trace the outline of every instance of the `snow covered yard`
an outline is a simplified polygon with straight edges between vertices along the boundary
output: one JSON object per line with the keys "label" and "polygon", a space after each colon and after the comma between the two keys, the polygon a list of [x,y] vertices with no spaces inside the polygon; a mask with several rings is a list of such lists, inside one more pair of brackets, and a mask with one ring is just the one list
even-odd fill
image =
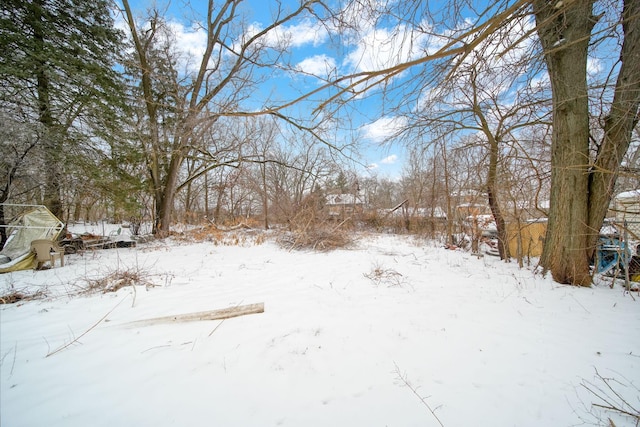
{"label": "snow covered yard", "polygon": [[[544,426],[605,425],[610,416],[619,427],[636,423],[591,404],[605,404],[592,393],[598,387],[613,396],[599,376],[617,380],[609,384],[636,408],[640,407],[640,300],[620,288],[596,287],[588,289],[563,286],[492,257],[477,258],[408,237],[373,235],[360,237],[355,247],[326,253],[288,251],[271,242],[230,246],[169,240],[142,245],[67,256],[65,267],[41,271],[23,271],[0,275],[0,295],[11,289],[32,293],[42,289],[47,298],[0,306],[0,425],[5,426],[436,426]],[[136,325],[130,322],[163,316],[224,308],[264,301],[265,312],[225,320]],[[153,285],[125,286],[114,293],[78,293],[104,277],[120,277],[126,272]]]}

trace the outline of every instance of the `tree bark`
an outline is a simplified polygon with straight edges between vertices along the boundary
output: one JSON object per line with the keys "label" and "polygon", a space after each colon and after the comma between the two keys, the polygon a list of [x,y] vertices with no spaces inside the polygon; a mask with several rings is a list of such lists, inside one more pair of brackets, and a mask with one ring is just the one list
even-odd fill
{"label": "tree bark", "polygon": [[61,148],[55,130],[55,124],[51,110],[50,81],[47,71],[46,63],[48,56],[46,56],[43,12],[44,4],[40,0],[35,2],[32,8],[32,18],[29,23],[33,34],[36,57],[36,78],[39,121],[46,131],[43,144],[45,160],[47,165],[47,170],[44,185],[44,203],[55,216],[62,218],[62,203],[60,195],[60,188],[59,157],[58,152]]}
{"label": "tree bark", "polygon": [[[4,227],[0,227],[0,250],[2,250],[7,240],[6,228]],[[5,213],[4,209],[4,205],[1,201],[0,204],[0,225],[6,225]]]}
{"label": "tree bark", "polygon": [[477,101],[476,94],[475,77],[471,85],[474,87],[474,112],[489,143],[489,164],[487,174],[486,188],[489,206],[496,225],[498,237],[498,247],[499,255],[501,260],[508,260],[510,257],[508,246],[508,238],[505,220],[500,206],[498,194],[498,165],[500,146],[500,142],[498,137],[492,133],[489,125]]}
{"label": "tree bark", "polygon": [[622,160],[630,145],[633,130],[638,122],[638,111],[640,103],[640,2],[636,0],[626,0],[623,7],[622,18],[622,25],[624,37],[620,58],[621,63],[610,113],[605,119],[604,128],[604,137],[599,147],[596,159],[591,170],[589,185],[589,239],[588,243],[589,255],[593,258],[600,229],[605,218],[609,205],[614,194],[614,187]]}
{"label": "tree bark", "polygon": [[134,18],[128,0],[123,0],[123,5],[141,70],[141,80],[144,100],[149,122],[149,141],[143,143],[145,155],[155,201],[155,212],[154,223],[152,232],[161,237],[169,231],[171,208],[167,213],[167,200],[165,200],[169,195],[160,173],[159,154],[160,136],[158,122],[158,108],[153,96],[151,74],[152,70],[147,58],[145,47],[139,37]]}
{"label": "tree bark", "polygon": [[261,181],[262,187],[261,191],[262,195],[261,195],[263,207],[264,229],[268,230],[269,228],[268,204],[269,204],[267,183],[266,174],[266,170],[267,164],[263,162],[260,166]]}
{"label": "tree bark", "polygon": [[591,282],[589,263],[588,240],[586,230],[588,222],[589,158],[589,115],[587,91],[587,55],[591,32],[596,21],[592,14],[593,0],[568,2],[549,2],[545,0],[533,0],[533,9],[552,87],[553,120],[550,206],[547,232],[541,262],[544,269],[551,272],[553,279],[560,283],[589,286]]}
{"label": "tree bark", "polygon": [[179,153],[174,152],[167,173],[166,181],[163,186],[162,194],[158,194],[159,200],[158,198],[156,217],[157,221],[156,228],[156,235],[161,238],[168,236],[170,229],[178,178],[179,168],[182,163],[184,157]]}
{"label": "tree bark", "polygon": [[449,175],[446,144],[443,141],[442,146],[443,172],[444,176],[444,182],[446,202],[446,218],[447,244],[451,245],[454,243],[453,232],[453,228],[454,214],[452,204],[449,181]]}

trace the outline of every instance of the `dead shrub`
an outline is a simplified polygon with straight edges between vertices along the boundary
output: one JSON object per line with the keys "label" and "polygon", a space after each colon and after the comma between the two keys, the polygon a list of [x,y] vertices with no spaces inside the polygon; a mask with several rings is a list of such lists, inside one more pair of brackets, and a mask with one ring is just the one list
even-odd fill
{"label": "dead shrub", "polygon": [[208,224],[208,225],[195,229],[189,232],[187,236],[198,242],[207,241],[216,241],[221,240],[223,236],[223,232],[219,228],[213,224]]}
{"label": "dead shrub", "polygon": [[263,243],[266,239],[262,232],[253,228],[245,222],[241,222],[230,226],[226,226],[209,223],[193,230],[184,233],[179,237],[188,242],[210,242],[217,246],[242,246],[254,244],[258,245]]}
{"label": "dead shrub", "polygon": [[31,293],[14,289],[12,286],[7,293],[0,295],[0,304],[11,304],[41,299],[46,297],[46,292],[41,289]]}
{"label": "dead shrub", "polygon": [[328,227],[318,227],[311,229],[290,231],[280,235],[277,240],[280,245],[290,250],[293,249],[301,250],[308,249],[320,251],[328,251],[348,247],[353,244],[354,239],[344,231],[332,229]]}
{"label": "dead shrub", "polygon": [[294,215],[287,220],[289,231],[279,234],[277,241],[281,246],[287,249],[327,251],[348,247],[354,243],[354,238],[346,228],[354,226],[350,217],[338,223],[322,219],[321,210],[321,206],[317,195],[311,195],[305,198],[297,208]]}
{"label": "dead shrub", "polygon": [[362,274],[369,279],[377,286],[383,284],[388,287],[392,287],[401,286],[407,283],[403,275],[395,270],[390,268],[385,268],[380,265],[374,265],[371,272]]}
{"label": "dead shrub", "polygon": [[103,277],[97,278],[85,278],[86,286],[82,286],[82,293],[87,294],[101,292],[101,293],[114,292],[125,287],[145,286],[147,289],[155,285],[148,279],[149,273],[143,270],[137,269],[133,270],[118,270],[110,273]]}
{"label": "dead shrub", "polygon": [[377,210],[366,211],[361,217],[362,224],[368,229],[375,230],[380,230],[384,227],[385,223],[385,218],[381,217]]}

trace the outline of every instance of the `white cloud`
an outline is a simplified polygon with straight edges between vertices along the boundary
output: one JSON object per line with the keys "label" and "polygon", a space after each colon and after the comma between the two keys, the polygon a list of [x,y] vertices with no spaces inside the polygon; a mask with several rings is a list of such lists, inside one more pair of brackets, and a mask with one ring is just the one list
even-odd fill
{"label": "white cloud", "polygon": [[169,29],[175,38],[177,48],[189,58],[201,59],[206,47],[207,37],[206,31],[200,26],[195,25],[191,27],[187,27],[176,21],[170,21],[168,24]]}
{"label": "white cloud", "polygon": [[406,126],[407,120],[405,117],[393,116],[395,117],[384,117],[361,127],[361,130],[364,138],[377,143],[381,143],[394,136]]}
{"label": "white cloud", "polygon": [[400,63],[405,62],[415,57],[419,53],[420,39],[420,35],[407,27],[401,26],[390,29],[382,28],[371,28],[361,37],[354,49],[346,57],[343,64],[355,72],[378,70],[391,67]]}
{"label": "white cloud", "polygon": [[[262,36],[261,41],[267,46],[274,48],[296,48],[307,45],[319,46],[327,40],[328,34],[324,26],[317,22],[306,19],[299,23],[287,26],[281,26],[273,29]],[[254,36],[265,28],[259,23],[252,23],[247,29],[242,36],[244,40]]]}
{"label": "white cloud", "polygon": [[477,74],[475,83],[485,92],[494,96],[499,95],[505,97],[514,91],[514,80],[519,76],[514,73],[525,74],[528,68],[518,65],[527,63],[535,44],[535,37],[531,36],[535,28],[535,23],[532,17],[524,17],[510,22],[509,26],[500,29],[494,34],[476,46],[463,62],[460,68],[466,75],[472,68]]}
{"label": "white cloud", "polygon": [[333,73],[336,68],[336,63],[335,59],[324,54],[316,55],[305,59],[296,65],[296,69],[304,73],[317,76],[321,78],[327,78]]}
{"label": "white cloud", "polygon": [[366,0],[364,1],[354,1],[346,2],[345,7],[336,14],[337,19],[333,22],[329,22],[329,25],[333,24],[335,32],[343,34],[343,36],[355,38],[357,35],[370,30],[374,28],[381,15],[386,14],[388,10],[388,0]]}
{"label": "white cloud", "polygon": [[393,164],[397,162],[398,156],[394,154],[393,154],[391,155],[390,155],[381,160],[380,163],[385,164]]}
{"label": "white cloud", "polygon": [[598,58],[589,57],[587,61],[587,72],[592,75],[601,73],[604,69],[603,62]]}
{"label": "white cloud", "polygon": [[[198,68],[206,47],[207,36],[205,30],[199,25],[195,24],[189,28],[179,21],[169,19],[164,26],[158,27],[155,37],[157,42],[162,43],[170,43],[171,47],[176,55],[178,63],[178,67],[183,70],[192,71]],[[121,30],[130,38],[130,29],[122,14],[120,12],[116,17],[115,23],[117,28]],[[136,23],[138,30],[144,32],[149,30],[149,23],[146,19],[139,18]],[[132,47],[130,52],[134,53]]]}
{"label": "white cloud", "polygon": [[[440,36],[435,35],[430,32],[430,26],[425,22],[420,25],[412,26],[399,25],[386,27],[363,26],[356,31],[351,32],[346,39],[348,42],[346,47],[348,51],[341,64],[341,74],[345,75],[358,73],[375,71],[392,68],[398,65],[409,62],[433,53],[438,50],[438,45],[443,43]],[[352,81],[354,94],[358,97],[363,95],[369,85],[376,86],[375,82],[380,83],[385,77],[380,76],[365,83],[357,84],[357,79]],[[405,72],[401,72],[390,79],[394,80],[403,76]]]}
{"label": "white cloud", "polygon": [[304,45],[311,44],[314,46],[319,46],[327,40],[328,34],[324,26],[317,22],[314,22],[310,20],[305,20],[298,24],[283,28],[282,30],[290,39],[292,47],[299,47]]}
{"label": "white cloud", "polygon": [[[316,46],[326,41],[328,35],[323,26],[308,20],[304,20],[298,24],[276,28],[261,37],[260,41],[262,45],[276,49],[298,47],[309,44]],[[183,62],[190,62],[189,68],[193,69],[199,67],[201,58],[205,51],[207,40],[207,34],[203,26],[195,24],[189,28],[178,21],[172,20],[167,25],[170,32],[175,38],[176,46],[183,55]],[[240,46],[240,40],[247,40],[264,29],[261,23],[253,23],[247,27],[244,33],[233,42],[233,49],[238,50]],[[335,60],[327,57],[327,63],[335,68]],[[312,66],[313,63],[302,64]]]}

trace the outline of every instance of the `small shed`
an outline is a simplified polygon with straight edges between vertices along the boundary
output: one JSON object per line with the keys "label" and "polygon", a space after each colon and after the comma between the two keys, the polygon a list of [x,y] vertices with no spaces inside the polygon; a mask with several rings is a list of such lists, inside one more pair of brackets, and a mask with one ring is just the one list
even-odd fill
{"label": "small shed", "polygon": [[509,251],[512,257],[517,257],[519,253],[522,256],[538,257],[542,254],[547,226],[547,220],[539,220],[523,222],[518,223],[514,222],[507,224],[507,230]]}

